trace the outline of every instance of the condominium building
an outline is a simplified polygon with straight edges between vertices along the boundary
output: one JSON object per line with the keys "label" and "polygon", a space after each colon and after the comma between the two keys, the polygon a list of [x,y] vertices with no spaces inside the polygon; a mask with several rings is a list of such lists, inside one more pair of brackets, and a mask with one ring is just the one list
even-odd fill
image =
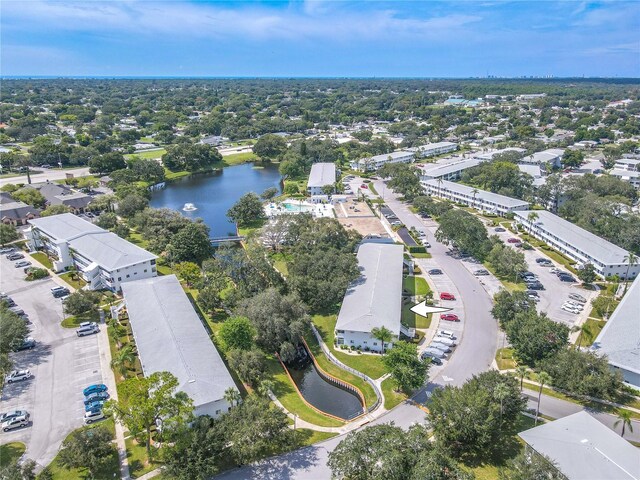
{"label": "condominium building", "polygon": [[439,155],[455,151],[458,149],[458,144],[453,142],[437,142],[410,148],[406,149],[409,151],[414,152],[416,158],[425,158]]}
{"label": "condominium building", "polygon": [[635,189],[640,189],[640,171],[628,170],[614,169],[609,172],[609,175],[613,176],[631,184]]}
{"label": "condominium building", "polygon": [[105,230],[70,213],[29,220],[30,227],[24,232],[31,250],[43,250],[53,258],[53,271],[60,272],[74,267],[91,289],[108,289],[116,292],[121,290],[121,285],[125,282],[157,276],[156,263],[157,256],[121,238],[115,234]]}
{"label": "condominium building", "polygon": [[324,188],[331,187],[331,193],[333,192],[336,181],[336,168],[334,163],[326,163],[314,163],[312,166],[307,186],[307,193],[312,196],[325,194]]}
{"label": "condominium building", "polygon": [[640,159],[636,158],[623,158],[616,160],[614,168],[618,170],[636,171],[640,171]]}
{"label": "condominium building", "polygon": [[126,283],[122,286],[127,312],[144,375],[167,371],[174,375],[178,381],[178,390],[187,394],[193,402],[195,416],[208,415],[214,418],[228,411],[231,406],[225,397],[227,389],[238,390],[219,353],[210,338],[208,333],[175,275],[168,275]]}
{"label": "condominium building", "polygon": [[594,234],[589,232],[550,212],[542,210],[526,210],[514,212],[516,222],[532,235],[568,257],[580,266],[591,263],[598,275],[605,278],[610,276],[617,275],[621,278],[629,278],[635,278],[640,272],[640,265],[629,265],[627,260],[629,252]]}
{"label": "condominium building", "polygon": [[504,215],[508,212],[513,212],[519,210],[525,210],[529,208],[530,204],[522,200],[516,199],[502,195],[477,189],[472,187],[444,180],[429,179],[421,182],[426,194],[442,198],[469,206],[485,212],[500,215]]}
{"label": "condominium building", "polygon": [[401,150],[385,154],[377,155],[372,157],[366,158],[351,162],[350,165],[353,170],[362,171],[373,171],[377,170],[386,164],[403,163],[412,163],[415,157],[415,153],[408,150]]}
{"label": "condominium building", "polygon": [[561,161],[564,154],[564,150],[555,148],[553,148],[538,152],[522,158],[518,163],[528,164],[532,164],[547,165],[551,167],[561,167]]}
{"label": "condominium building", "polygon": [[456,161],[450,162],[452,161],[425,164],[419,167],[421,180],[425,180],[442,178],[444,180],[455,180],[460,179],[463,171],[470,168],[478,166],[483,160],[473,159],[459,159]]}

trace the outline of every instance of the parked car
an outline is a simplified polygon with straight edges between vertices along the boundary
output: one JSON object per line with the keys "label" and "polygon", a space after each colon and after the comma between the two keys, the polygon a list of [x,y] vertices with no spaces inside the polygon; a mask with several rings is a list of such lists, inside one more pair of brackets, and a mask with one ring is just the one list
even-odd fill
{"label": "parked car", "polygon": [[584,309],[584,305],[580,303],[573,301],[569,300],[564,303],[578,309],[581,311]]}
{"label": "parked car", "polygon": [[19,253],[12,253],[8,255],[7,254],[6,258],[11,261],[15,261],[17,260],[24,259],[25,258],[23,254]]}
{"label": "parked car", "polygon": [[30,425],[30,419],[26,416],[18,416],[8,420],[2,424],[2,431],[7,432],[16,429],[26,427]]}
{"label": "parked car", "polygon": [[442,365],[443,363],[441,359],[430,355],[423,355],[423,359],[427,360],[427,359],[432,363],[436,365]]}
{"label": "parked car", "polygon": [[529,294],[528,297],[533,300],[533,301],[537,303],[538,302],[540,301],[540,298],[536,295]]}
{"label": "parked car", "polygon": [[521,243],[521,240],[517,238],[513,237],[512,237],[508,239],[507,242],[513,244],[517,243]]}
{"label": "parked car", "polygon": [[399,226],[403,224],[398,220],[397,220],[389,223],[393,226]]}
{"label": "parked car", "polygon": [[108,388],[107,386],[103,384],[93,384],[83,389],[83,394],[85,397],[95,393],[107,392]]}
{"label": "parked car", "polygon": [[502,227],[497,227],[493,230],[496,232],[506,232],[506,229]]}
{"label": "parked car", "polygon": [[537,295],[539,295],[537,291],[533,290],[528,290],[525,292],[529,295],[539,296]]}
{"label": "parked car", "polygon": [[80,326],[76,331],[77,336],[80,337],[89,335],[94,334],[99,332],[99,328],[97,324],[94,322],[84,322]]}
{"label": "parked car", "polygon": [[95,409],[97,410],[93,410],[85,412],[84,417],[84,423],[88,425],[96,421],[98,421],[105,418],[105,415],[102,409]]}
{"label": "parked car", "polygon": [[461,321],[460,320],[457,314],[446,313],[440,315],[440,319],[443,320],[457,322]]}
{"label": "parked car", "polygon": [[566,282],[575,282],[576,280],[572,275],[566,274],[559,274],[558,276],[561,281]]}
{"label": "parked car", "polygon": [[23,410],[15,410],[13,411],[7,412],[1,415],[0,416],[0,423],[3,423],[11,419],[16,417],[25,416],[29,419],[30,415],[27,411]]}
{"label": "parked car", "polygon": [[13,306],[9,308],[9,312],[10,311],[19,316],[25,316],[25,312],[19,307],[17,306]]}
{"label": "parked car", "polygon": [[363,183],[364,184],[361,184],[360,188],[364,189],[368,189],[368,186],[367,185]]}
{"label": "parked car", "polygon": [[587,299],[580,295],[575,293],[571,293],[570,295],[569,293],[569,298],[576,301],[583,303],[587,303]]}
{"label": "parked car", "polygon": [[104,401],[95,401],[88,404],[85,404],[85,412],[96,411],[100,410],[102,409],[104,405]]}
{"label": "parked car", "polygon": [[532,282],[534,283],[527,284],[528,289],[533,290],[545,290],[545,288],[543,284],[539,282]]}
{"label": "parked car", "polygon": [[16,304],[14,300],[10,297],[5,297],[0,301],[4,302],[7,307],[12,307],[16,306]]}
{"label": "parked car", "polygon": [[562,271],[556,267],[552,267],[554,268],[551,268],[550,272],[553,273],[557,274]]}
{"label": "parked car", "polygon": [[567,312],[577,314],[581,311],[569,305],[562,305],[561,309],[567,311]]}
{"label": "parked car", "polygon": [[541,264],[539,263],[543,263],[547,261],[548,260],[542,257],[539,257],[535,259],[536,263]]}
{"label": "parked car", "polygon": [[26,267],[31,265],[31,262],[29,261],[23,260],[15,263],[14,266],[16,268]]}
{"label": "parked car", "polygon": [[453,340],[447,337],[443,336],[436,336],[432,341],[446,345],[450,347],[455,347],[457,343]]}
{"label": "parked car", "polygon": [[433,275],[439,275],[443,274],[443,273],[441,269],[432,269],[428,271],[428,274]]}
{"label": "parked car", "polygon": [[6,247],[4,248],[0,248],[0,254],[9,254],[14,252],[14,248],[12,247]]}
{"label": "parked car", "polygon": [[95,392],[85,397],[84,404],[87,405],[96,401],[104,401],[108,400],[110,396],[109,395],[106,391],[102,392]]}
{"label": "parked car", "polygon": [[50,290],[52,294],[53,294],[59,291],[68,290],[66,287],[62,286],[55,286],[57,287],[52,287]]}
{"label": "parked car", "polygon": [[71,293],[70,292],[67,288],[63,288],[63,289],[54,291],[53,293],[53,297],[55,298],[59,298],[67,296]]}
{"label": "parked car", "polygon": [[474,275],[479,276],[484,276],[489,275],[489,272],[485,269],[479,269],[474,272]]}
{"label": "parked car", "polygon": [[7,383],[11,384],[15,382],[28,380],[32,376],[30,370],[26,369],[24,370],[17,370],[10,373],[6,378]]}
{"label": "parked car", "polygon": [[454,333],[454,332],[447,330],[442,329],[444,330],[439,330],[437,333],[438,336],[443,336],[449,338],[453,340],[456,340],[457,338]]}
{"label": "parked car", "polygon": [[431,357],[441,359],[446,358],[446,353],[441,350],[435,348],[429,347],[421,354],[423,358],[427,357]]}
{"label": "parked car", "polygon": [[449,353],[453,350],[448,346],[434,341],[429,346],[429,348],[433,348],[441,351],[445,353]]}
{"label": "parked car", "polygon": [[29,337],[25,338],[22,344],[18,346],[15,350],[17,351],[21,351],[25,350],[32,349],[36,346],[36,341],[32,337]]}
{"label": "parked car", "polygon": [[455,296],[453,294],[446,292],[442,292],[440,295],[440,299],[443,300],[455,300]]}

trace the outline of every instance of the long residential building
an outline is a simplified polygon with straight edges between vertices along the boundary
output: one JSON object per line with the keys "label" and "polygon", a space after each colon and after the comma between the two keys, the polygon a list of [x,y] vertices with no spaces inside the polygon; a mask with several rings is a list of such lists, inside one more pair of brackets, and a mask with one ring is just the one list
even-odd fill
{"label": "long residential building", "polygon": [[[615,275],[625,279],[628,271],[628,278],[635,278],[640,271],[640,265],[630,265],[626,258],[630,254],[626,250],[576,225],[550,212],[542,210],[526,210],[514,212],[516,222],[524,227],[526,231],[576,262],[580,266],[591,263],[598,275],[604,278]],[[535,214],[529,219],[530,214]]]}
{"label": "long residential building", "polygon": [[312,196],[325,194],[324,188],[330,186],[332,192],[336,182],[336,168],[334,163],[321,162],[323,163],[314,163],[312,166],[307,185],[307,193]]}
{"label": "long residential building", "polygon": [[640,275],[635,280],[622,300],[608,320],[593,344],[592,349],[607,356],[609,364],[613,370],[621,372],[624,381],[635,388],[640,390]]}
{"label": "long residential building", "polygon": [[393,338],[390,343],[385,343],[385,349],[397,341],[402,330],[401,320],[404,246],[398,244],[369,242],[364,242],[358,247],[357,258],[361,274],[348,288],[338,316],[335,328],[335,337],[338,345],[342,345],[380,352],[383,348],[380,340],[375,339],[371,333],[373,329],[385,327],[392,332]]}
{"label": "long residential building", "polygon": [[412,163],[415,158],[415,154],[413,151],[401,150],[385,154],[377,155],[372,157],[364,158],[356,161],[350,162],[350,165],[353,170],[362,171],[372,171],[377,170],[386,164],[403,163]]}
{"label": "long residential building", "polygon": [[421,180],[425,180],[442,178],[444,180],[453,180],[460,179],[463,171],[470,168],[477,166],[483,162],[482,160],[471,158],[473,159],[464,159],[452,162],[431,163],[423,165],[419,167]]}
{"label": "long residential building", "polygon": [[215,418],[228,411],[231,406],[225,398],[225,392],[229,389],[238,390],[219,353],[175,275],[169,275],[126,283],[122,286],[127,312],[144,375],[148,376],[156,372],[168,371],[178,379],[178,390],[187,394],[193,401],[195,416],[208,415]]}
{"label": "long residential building", "polygon": [[460,203],[485,212],[504,216],[507,212],[514,212],[518,210],[527,210],[530,206],[529,202],[478,189],[465,185],[443,180],[428,179],[421,182],[426,194],[449,200],[458,203]]}
{"label": "long residential building", "polygon": [[609,171],[609,175],[613,176],[621,180],[629,183],[636,189],[640,189],[640,172],[632,170],[626,170],[614,169]]}
{"label": "long residential building", "polygon": [[156,265],[157,256],[125,240],[113,233],[105,230],[70,213],[29,220],[30,228],[24,232],[31,250],[43,250],[53,258],[53,271],[60,272],[74,267],[91,289],[107,289],[117,292],[125,282],[157,276]]}
{"label": "long residential building", "polygon": [[458,149],[458,144],[453,142],[448,142],[443,142],[431,143],[415,147],[408,148],[407,151],[414,152],[416,158],[425,158],[439,155],[452,152]]}

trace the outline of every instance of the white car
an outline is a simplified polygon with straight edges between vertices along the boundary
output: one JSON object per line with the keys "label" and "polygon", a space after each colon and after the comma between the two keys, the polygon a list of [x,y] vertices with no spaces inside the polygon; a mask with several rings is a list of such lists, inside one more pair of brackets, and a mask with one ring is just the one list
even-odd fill
{"label": "white car", "polygon": [[442,336],[436,336],[433,340],[433,341],[447,346],[452,347],[456,346],[456,345],[455,341],[448,337]]}
{"label": "white car", "polygon": [[559,273],[561,270],[555,267],[554,267],[550,269],[550,272],[553,273]]}
{"label": "white car", "polygon": [[31,378],[31,374],[30,370],[26,369],[27,370],[20,370],[14,371],[9,374],[6,379],[7,383],[12,384],[10,383],[27,380]]}
{"label": "white car", "polygon": [[102,410],[91,410],[84,413],[84,423],[88,425],[94,422],[105,418],[105,416]]}
{"label": "white car", "polygon": [[562,305],[561,309],[567,311],[567,312],[577,314],[581,311],[569,305]]}
{"label": "white car", "polygon": [[573,306],[581,310],[584,308],[584,305],[581,303],[575,301],[569,300],[564,303]]}
{"label": "white car", "polygon": [[15,429],[29,426],[30,421],[28,416],[20,416],[9,419],[2,424],[2,431],[7,432]]}

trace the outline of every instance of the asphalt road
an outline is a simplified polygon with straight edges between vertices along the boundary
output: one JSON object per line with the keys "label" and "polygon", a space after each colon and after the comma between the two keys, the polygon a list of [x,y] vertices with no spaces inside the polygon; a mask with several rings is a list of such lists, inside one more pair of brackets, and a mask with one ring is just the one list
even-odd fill
{"label": "asphalt road", "polygon": [[4,412],[19,409],[27,410],[31,415],[32,425],[28,428],[0,434],[0,443],[19,441],[27,444],[26,457],[34,460],[41,466],[47,465],[55,456],[62,441],[70,431],[83,425],[84,411],[82,389],[89,384],[102,382],[97,339],[95,335],[78,338],[74,330],[61,327],[62,309],[60,300],[54,299],[49,289],[57,284],[50,278],[33,282],[26,282],[21,268],[17,269],[3,255],[0,261],[0,290],[8,294],[27,314],[32,323],[30,335],[37,341],[37,346],[31,351],[17,352],[13,357],[17,369],[30,369],[33,376],[30,380],[6,386],[0,399],[0,411]]}
{"label": "asphalt road", "polygon": [[[89,175],[89,167],[82,167],[84,168],[66,169],[63,170],[59,169],[42,169],[41,173],[31,174],[32,183],[58,180],[65,179],[67,174],[72,174],[76,177]],[[8,184],[20,184],[18,183],[27,184],[27,178],[26,174],[21,176],[2,178],[0,180],[0,186]]]}

